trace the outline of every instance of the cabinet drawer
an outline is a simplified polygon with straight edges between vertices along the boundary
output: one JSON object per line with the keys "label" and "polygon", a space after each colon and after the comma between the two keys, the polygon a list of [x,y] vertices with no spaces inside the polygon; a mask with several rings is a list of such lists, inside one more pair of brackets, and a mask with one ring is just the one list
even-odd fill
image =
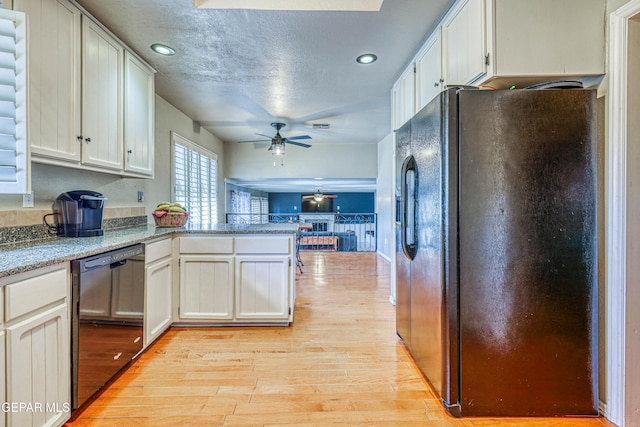
{"label": "cabinet drawer", "polygon": [[180,253],[209,254],[229,254],[233,253],[234,241],[233,237],[180,237]]}
{"label": "cabinet drawer", "polygon": [[25,314],[36,310],[47,305],[66,298],[68,289],[68,274],[66,269],[61,269],[33,277],[5,286],[5,319],[7,322]]}
{"label": "cabinet drawer", "polygon": [[249,237],[247,238],[236,238],[236,254],[287,254],[291,253],[291,237]]}
{"label": "cabinet drawer", "polygon": [[148,265],[153,262],[162,258],[166,257],[171,256],[172,248],[172,240],[170,238],[148,244],[145,245],[145,263]]}

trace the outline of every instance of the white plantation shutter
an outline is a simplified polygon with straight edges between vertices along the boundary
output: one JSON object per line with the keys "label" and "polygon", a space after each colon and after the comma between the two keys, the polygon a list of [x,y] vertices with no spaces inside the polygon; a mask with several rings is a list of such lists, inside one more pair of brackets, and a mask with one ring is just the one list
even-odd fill
{"label": "white plantation shutter", "polygon": [[254,224],[259,224],[262,222],[261,219],[261,208],[260,197],[255,196],[251,196],[251,223]]}
{"label": "white plantation shutter", "polygon": [[202,224],[212,224],[217,223],[217,155],[172,132],[173,194],[173,200],[183,205],[190,215],[190,222]]}
{"label": "white plantation shutter", "polygon": [[27,115],[26,94],[27,87],[26,68],[26,44],[25,17],[24,13],[4,9],[0,9],[0,193],[11,194],[24,194],[30,192],[29,160],[26,119]]}
{"label": "white plantation shutter", "polygon": [[266,197],[261,197],[261,211],[263,215],[262,216],[262,222],[264,223],[268,223],[269,219],[268,215],[269,211],[268,198]]}

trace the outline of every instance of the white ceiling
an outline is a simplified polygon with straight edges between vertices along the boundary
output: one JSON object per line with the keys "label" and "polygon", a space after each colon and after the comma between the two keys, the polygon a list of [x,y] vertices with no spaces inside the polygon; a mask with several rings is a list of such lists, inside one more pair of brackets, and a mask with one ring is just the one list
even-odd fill
{"label": "white ceiling", "polygon": [[[390,89],[396,79],[454,0],[384,0],[379,12],[297,11],[196,8],[191,0],[76,0],[157,70],[155,92],[226,143],[256,139],[256,132],[272,136],[271,122],[282,121],[288,125],[282,132],[283,137],[307,134],[312,136],[311,144],[334,143],[356,143],[375,144],[390,132]],[[173,57],[161,57],[148,48],[153,42],[171,45],[177,52]],[[370,65],[359,65],[354,58],[367,51],[378,55],[378,61]],[[314,123],[329,123],[330,130],[315,130],[308,127]]]}

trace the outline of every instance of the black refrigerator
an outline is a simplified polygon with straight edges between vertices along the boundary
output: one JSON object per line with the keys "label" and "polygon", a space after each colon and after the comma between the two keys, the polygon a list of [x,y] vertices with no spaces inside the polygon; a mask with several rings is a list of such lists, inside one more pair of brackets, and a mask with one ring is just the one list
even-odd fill
{"label": "black refrigerator", "polygon": [[597,369],[596,93],[592,90],[465,90],[452,88],[442,92],[396,132],[396,241],[397,331],[418,366],[450,412],[457,416],[553,416],[598,414]]}

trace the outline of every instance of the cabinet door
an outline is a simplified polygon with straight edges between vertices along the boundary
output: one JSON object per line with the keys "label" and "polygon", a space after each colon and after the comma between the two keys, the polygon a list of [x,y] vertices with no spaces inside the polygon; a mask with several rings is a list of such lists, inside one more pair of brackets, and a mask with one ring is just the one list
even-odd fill
{"label": "cabinet door", "polygon": [[393,89],[394,119],[395,127],[396,129],[400,127],[414,115],[415,111],[415,77],[414,64],[412,63],[403,73],[397,82]]}
{"label": "cabinet door", "polygon": [[123,48],[107,33],[87,17],[82,16],[82,62],[83,66],[82,75],[82,133],[84,138],[82,152],[82,163],[89,165],[121,170],[123,169],[122,100]]}
{"label": "cabinet door", "polygon": [[129,52],[125,52],[124,91],[124,132],[125,154],[125,170],[146,175],[153,175],[154,156],[154,72]]}
{"label": "cabinet door", "polygon": [[[5,367],[5,334],[4,330],[0,330],[0,366]],[[5,395],[6,386],[5,369],[0,369],[0,399],[2,399],[2,402],[7,402]],[[6,424],[6,414],[2,413],[0,416],[0,427],[4,427]]]}
{"label": "cabinet door", "polygon": [[484,0],[466,0],[459,3],[445,20],[442,27],[444,47],[445,75],[446,85],[463,85],[471,83],[479,77],[486,73],[486,66],[485,62],[486,46],[485,15]]}
{"label": "cabinet door", "polygon": [[179,314],[181,319],[233,319],[233,282],[234,278],[233,257],[185,255],[181,255],[180,260],[180,301]]}
{"label": "cabinet door", "polygon": [[442,77],[442,55],[440,29],[438,28],[427,41],[423,49],[418,55],[416,59],[416,80],[415,84],[416,88],[416,112],[419,111],[426,105],[442,90],[444,81]]}
{"label": "cabinet door", "polygon": [[289,315],[289,308],[290,256],[236,256],[236,319],[286,319]]}
{"label": "cabinet door", "polygon": [[14,0],[14,8],[26,13],[29,18],[28,34],[29,46],[28,50],[29,68],[28,82],[29,134],[31,153],[36,156],[43,156],[70,161],[80,161],[80,144],[78,140],[80,133],[80,11],[67,0]]}
{"label": "cabinet door", "polygon": [[145,306],[144,329],[144,339],[145,347],[149,345],[170,326],[172,319],[172,262],[171,258],[166,258],[150,265],[146,267],[145,278]]}
{"label": "cabinet door", "polygon": [[[7,402],[33,403],[34,411],[7,412],[7,424],[15,426],[31,426],[60,425],[69,418],[70,386],[70,329],[67,304],[61,304],[6,328],[6,347]],[[36,404],[40,409],[36,410]]]}

